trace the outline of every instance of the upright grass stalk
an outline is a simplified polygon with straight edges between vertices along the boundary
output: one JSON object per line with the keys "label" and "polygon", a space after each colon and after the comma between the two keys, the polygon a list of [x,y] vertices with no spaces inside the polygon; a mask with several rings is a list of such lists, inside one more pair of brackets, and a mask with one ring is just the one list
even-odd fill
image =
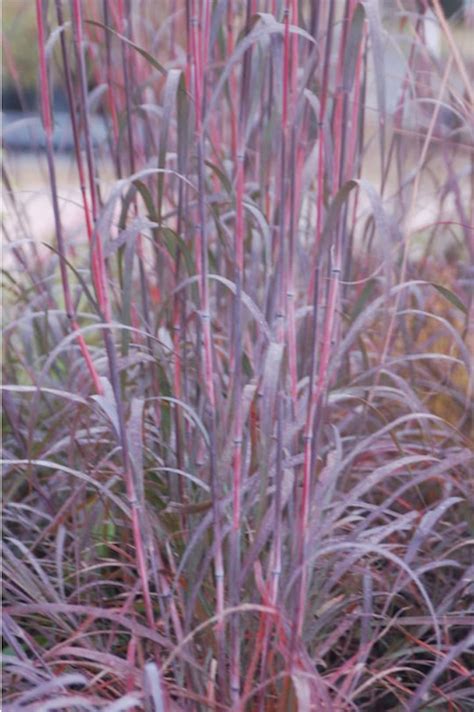
{"label": "upright grass stalk", "polygon": [[197,248],[197,267],[200,280],[201,319],[203,336],[202,355],[206,395],[207,415],[210,433],[210,476],[214,526],[214,573],[216,585],[216,603],[218,639],[218,678],[223,687],[225,678],[224,663],[224,635],[225,631],[223,614],[225,597],[224,564],[222,548],[220,490],[217,475],[216,446],[216,401],[214,383],[208,267],[208,241],[204,197],[205,193],[204,172],[205,151],[204,146],[204,137],[202,129],[204,76],[205,69],[203,62],[200,24],[195,1],[191,0],[192,17],[190,21],[192,46],[191,53],[193,64],[194,87],[195,129],[197,149],[198,199],[198,214],[199,218]]}
{"label": "upright grass stalk", "polygon": [[[251,48],[244,55],[241,80],[239,117],[237,126],[233,124],[231,145],[235,148],[233,159],[235,170],[235,247],[234,270],[235,294],[233,316],[233,332],[234,338],[232,360],[234,370],[232,399],[234,415],[233,421],[234,439],[233,462],[233,515],[230,545],[230,573],[229,582],[231,594],[231,604],[237,606],[240,598],[241,540],[242,463],[243,424],[242,398],[243,394],[242,379],[242,298],[244,267],[244,195],[245,173],[245,137],[246,123],[249,110],[249,91],[251,79]],[[234,616],[232,621],[231,652],[231,702],[238,705],[240,694],[240,633],[238,616]],[[247,0],[246,27],[249,31],[252,10],[252,2]],[[231,34],[228,40],[228,49],[232,47],[232,27],[228,25],[228,30]],[[230,87],[234,87],[230,79]]]}
{"label": "upright grass stalk", "polygon": [[[299,532],[298,561],[301,571],[295,622],[296,635],[301,637],[304,621],[304,614],[307,584],[307,571],[305,561],[305,548],[307,537],[311,483],[311,474],[315,464],[313,456],[316,446],[314,441],[315,419],[318,410],[321,406],[321,400],[326,382],[326,376],[331,350],[331,341],[333,332],[338,289],[338,276],[340,272],[340,253],[337,247],[331,254],[330,265],[330,278],[318,369],[316,365],[318,302],[319,281],[316,277],[320,270],[319,266],[315,269],[313,308],[313,316],[312,363],[309,382],[304,441],[303,483],[301,497],[301,508],[298,528]],[[321,101],[320,106],[319,130],[318,185],[318,202],[316,224],[316,247],[320,240],[322,220],[324,160],[324,120],[328,90],[327,86],[331,45],[331,30],[333,22],[333,9],[332,5],[328,15],[328,29]],[[340,47],[340,74],[342,78],[342,66],[347,34],[343,32]],[[334,130],[341,132],[342,128],[340,121],[335,121]],[[337,96],[336,98],[336,116],[340,111]],[[342,137],[336,135],[335,141],[338,145]],[[337,153],[339,163],[341,154],[339,149]],[[319,260],[324,256],[318,254]],[[349,5],[347,1],[346,12]],[[316,379],[316,369],[318,374]]]}
{"label": "upright grass stalk", "polygon": [[79,73],[81,106],[84,129],[93,218],[95,225],[95,244],[97,252],[97,257],[101,270],[101,284],[103,289],[99,303],[106,323],[108,327],[104,332],[104,341],[108,359],[110,378],[115,400],[119,430],[119,439],[122,451],[123,469],[123,476],[131,509],[132,527],[137,560],[137,566],[141,580],[147,620],[151,628],[155,629],[155,622],[149,586],[149,580],[146,556],[142,533],[141,506],[138,500],[130,456],[123,404],[121,395],[116,350],[110,327],[111,321],[111,310],[107,287],[106,267],[103,255],[101,235],[97,232],[98,203],[95,179],[95,169],[87,106],[87,94],[83,42],[82,13],[80,0],[73,0],[73,24],[76,54]]}
{"label": "upright grass stalk", "polygon": [[[79,78],[80,99],[82,107],[82,116],[86,149],[86,158],[88,173],[89,191],[92,213],[92,221],[90,217],[86,218],[88,229],[91,223],[95,226],[98,218],[99,209],[96,182],[95,162],[93,157],[92,142],[89,125],[87,107],[87,87],[85,61],[83,47],[83,39],[81,6],[79,0],[72,0],[73,29]],[[105,265],[102,246],[102,236],[94,231],[91,244],[91,258],[97,266],[97,291],[98,303],[105,319],[109,322],[111,314],[109,298],[106,283]]]}
{"label": "upright grass stalk", "polygon": [[[282,571],[282,497],[283,463],[283,437],[284,407],[283,392],[278,393],[277,414],[276,451],[274,513],[274,527],[272,547],[270,560],[271,572],[270,570],[271,580],[269,588],[269,602],[277,611],[280,579]],[[256,640],[262,644],[256,646],[255,664],[257,660],[257,653],[261,653],[261,681],[264,681],[268,666],[270,638],[274,624],[274,619],[266,615],[260,623],[261,633]],[[259,700],[259,709],[264,710],[265,698],[262,690]]]}
{"label": "upright grass stalk", "polygon": [[[231,576],[230,574],[231,605],[236,605],[239,599],[240,559],[241,497],[243,417],[242,410],[242,287],[244,264],[244,230],[243,207],[244,181],[244,147],[242,143],[242,127],[240,127],[239,136],[239,153],[235,156],[236,162],[236,218],[235,241],[235,288],[236,286],[234,317],[234,351],[233,355],[234,371],[233,395],[234,409],[234,419],[233,423],[234,437],[233,468],[233,515],[230,557]],[[240,693],[239,670],[239,629],[238,620],[235,616],[233,623],[231,677],[231,685],[232,703],[236,702]]]}
{"label": "upright grass stalk", "polygon": [[[101,275],[101,268],[99,260],[99,255],[94,247],[93,222],[87,192],[86,181],[80,143],[79,131],[76,114],[70,65],[66,45],[65,29],[61,33],[61,51],[65,77],[66,88],[68,99],[73,137],[75,157],[79,180],[82,201],[83,205],[87,236],[91,251],[91,268],[93,284],[99,304],[103,303],[103,283]],[[56,11],[59,26],[64,26],[64,18],[61,0],[56,0]]]}
{"label": "upright grass stalk", "polygon": [[70,288],[65,244],[62,228],[58,198],[53,146],[53,123],[50,99],[50,94],[46,56],[46,50],[43,11],[43,4],[40,0],[36,0],[36,14],[38,33],[38,40],[40,72],[41,105],[43,124],[46,141],[46,151],[52,199],[56,235],[60,265],[61,278],[66,314],[72,330],[76,335],[79,347],[97,392],[102,393],[102,385],[88,348],[82,335],[75,314],[75,309]]}
{"label": "upright grass stalk", "polygon": [[339,53],[336,76],[336,93],[334,104],[332,121],[334,140],[333,169],[332,170],[333,177],[332,194],[333,198],[341,185],[341,164],[343,160],[343,143],[345,138],[344,121],[344,113],[345,95],[343,83],[343,76],[345,52],[347,43],[351,5],[350,0],[346,0],[345,5],[341,39],[339,45]]}
{"label": "upright grass stalk", "polygon": [[[136,71],[135,56],[131,54],[128,43],[122,42],[122,60],[126,106],[125,104],[127,126],[128,144],[129,164],[131,173],[134,174],[136,169],[136,158],[144,160],[144,155],[142,147],[138,148],[135,141],[133,126],[133,118],[130,74],[129,67],[134,75]],[[142,236],[140,233],[137,237],[137,258],[138,256],[143,316],[148,334],[151,333],[148,292],[149,292],[144,265],[144,257]],[[119,32],[127,36],[129,40],[133,41],[132,30],[132,23],[131,9],[129,5],[128,16],[126,20],[126,32],[124,25],[125,16],[123,6],[120,1],[118,9],[120,18]],[[133,197],[133,211],[136,218],[138,215],[138,202],[136,193]],[[154,393],[158,392],[156,377],[154,373],[153,379]],[[152,351],[152,343],[148,335],[147,340],[149,350]]]}
{"label": "upright grass stalk", "polygon": [[[299,532],[298,561],[302,569],[296,612],[295,627],[296,635],[300,636],[303,628],[307,576],[304,561],[305,545],[307,534],[311,485],[311,477],[314,467],[313,453],[314,449],[313,439],[315,419],[322,384],[320,379],[316,382],[316,375],[318,352],[318,296],[320,285],[317,276],[321,270],[320,262],[323,256],[317,251],[320,244],[323,223],[324,185],[324,163],[325,123],[326,107],[329,88],[329,73],[332,42],[332,30],[334,22],[334,3],[329,6],[327,28],[318,127],[318,146],[316,227],[315,242],[315,262],[310,283],[313,285],[314,295],[312,305],[313,315],[311,361],[304,438],[303,478],[299,519]],[[323,339],[323,344],[326,343],[326,358],[329,358],[327,339],[328,332],[332,329],[328,324]],[[324,373],[322,354],[320,360],[320,374]]]}
{"label": "upright grass stalk", "polygon": [[[228,0],[226,12],[226,53],[227,57],[231,57],[234,50],[234,39],[233,35],[234,29],[234,21],[233,0]],[[232,156],[236,156],[238,151],[237,140],[237,135],[238,127],[237,122],[238,112],[234,109],[232,109],[230,115],[230,129],[231,137],[230,144]],[[237,87],[235,74],[233,71],[229,78],[229,84],[230,88],[229,95],[229,104],[233,107],[233,103],[234,99],[237,95]]]}
{"label": "upright grass stalk", "polygon": [[[355,70],[353,101],[351,116],[351,125],[349,155],[344,181],[351,179],[355,170],[358,179],[360,179],[362,168],[362,163],[358,158],[360,148],[363,144],[363,138],[360,133],[363,122],[364,99],[366,84],[363,80],[364,70],[364,63],[367,57],[367,30],[365,22]],[[343,282],[350,282],[354,243],[354,228],[352,228],[346,241],[341,259]],[[358,212],[360,191],[357,190],[353,201],[351,225],[355,226]],[[345,307],[348,286],[343,284],[341,292],[341,302]]]}
{"label": "upright grass stalk", "polygon": [[278,258],[278,288],[277,293],[278,304],[276,318],[276,339],[283,344],[285,338],[286,330],[285,318],[286,314],[286,296],[285,291],[287,287],[286,272],[287,254],[285,234],[286,226],[286,212],[287,166],[286,162],[289,125],[288,120],[289,89],[290,77],[290,0],[286,0],[284,12],[283,64],[282,69],[282,97],[281,120],[281,139],[279,187],[279,215],[278,238],[279,249]]}
{"label": "upright grass stalk", "polygon": [[[312,278],[316,273],[316,267],[318,263],[319,255],[319,249],[322,235],[323,223],[324,193],[324,173],[326,130],[325,122],[326,116],[326,112],[329,90],[329,76],[333,34],[335,4],[331,3],[328,8],[323,71],[322,77],[318,127],[318,150],[316,198],[316,214],[315,239],[313,253],[313,268],[311,272]],[[312,287],[313,283],[311,280],[310,285],[310,299],[312,295]]]}
{"label": "upright grass stalk", "polygon": [[289,211],[288,278],[286,298],[288,353],[288,360],[290,383],[290,389],[293,411],[296,412],[297,402],[297,384],[298,380],[297,365],[297,354],[295,308],[296,295],[294,274],[295,268],[295,253],[297,221],[298,179],[296,172],[297,93],[298,40],[294,33],[287,39],[286,35],[291,15],[291,23],[298,26],[298,4],[293,0],[287,3],[286,11],[287,17],[285,28],[285,47],[288,40],[289,43],[287,61],[290,62],[290,83],[289,100],[291,115],[287,119],[286,131],[289,132],[289,124],[290,118],[292,124],[289,157]]}

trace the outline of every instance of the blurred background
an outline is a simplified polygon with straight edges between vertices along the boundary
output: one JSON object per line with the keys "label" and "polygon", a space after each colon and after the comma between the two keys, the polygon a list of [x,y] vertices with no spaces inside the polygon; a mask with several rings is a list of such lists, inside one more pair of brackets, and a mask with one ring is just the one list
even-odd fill
{"label": "blurred background", "polygon": [[[34,230],[28,230],[38,240],[49,240],[54,227],[47,177],[43,132],[38,106],[38,69],[35,6],[33,0],[2,0],[2,120],[4,187],[13,190],[23,221],[34,224]],[[430,81],[427,97],[433,93],[433,82],[440,81],[441,71],[438,77],[428,70],[433,58],[441,65],[448,54],[449,49],[428,0],[379,0],[379,7],[385,29],[385,82],[388,114],[395,113],[412,41],[408,26],[404,19],[414,12],[424,11],[425,19],[424,33],[432,55],[427,63],[420,55],[419,72],[422,81]],[[49,50],[57,60],[53,65],[50,80],[53,87],[54,139],[63,225],[72,240],[80,215],[79,200],[80,194],[72,152],[73,140],[65,89],[54,77],[54,65],[58,65],[57,80],[61,77],[58,36],[54,31],[49,42]],[[442,6],[457,45],[472,76],[474,76],[474,0],[442,0]],[[96,86],[91,72],[89,80],[92,137],[96,147],[104,146],[107,138],[106,118],[102,115],[101,88]],[[428,127],[430,112],[417,98],[404,105],[404,140]],[[2,195],[2,244],[22,238],[17,209],[13,212],[7,195]],[[143,0],[132,0],[131,10],[145,22],[148,12],[163,14],[163,22],[177,6],[175,1],[158,7]],[[429,221],[431,213],[437,212],[437,197],[431,197],[431,186],[420,194],[420,208],[417,218],[420,226]],[[367,109],[373,113],[374,132],[377,132],[374,69],[369,67],[372,77],[367,96]],[[456,129],[456,115],[440,111],[440,132]],[[84,0],[85,15],[95,16],[101,12],[102,0]],[[365,161],[367,178],[376,184],[378,164]],[[101,178],[106,187],[108,172],[108,155],[101,153]],[[344,0],[334,0],[339,14],[343,12]],[[456,76],[451,76],[450,87],[456,86]],[[9,261],[9,250],[4,250],[4,260]],[[54,7],[50,2],[49,12],[52,18]],[[413,154],[416,161],[417,145],[415,141]]]}

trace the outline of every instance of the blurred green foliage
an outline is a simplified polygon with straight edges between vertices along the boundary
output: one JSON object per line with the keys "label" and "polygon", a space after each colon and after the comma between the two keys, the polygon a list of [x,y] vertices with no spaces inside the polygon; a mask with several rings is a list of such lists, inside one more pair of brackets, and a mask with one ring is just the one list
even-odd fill
{"label": "blurred green foliage", "polygon": [[34,89],[36,85],[38,60],[37,51],[36,25],[35,16],[35,3],[31,0],[2,0],[1,4],[2,20],[2,60],[2,84],[5,89],[12,81],[8,64],[5,54],[9,53],[24,89]]}

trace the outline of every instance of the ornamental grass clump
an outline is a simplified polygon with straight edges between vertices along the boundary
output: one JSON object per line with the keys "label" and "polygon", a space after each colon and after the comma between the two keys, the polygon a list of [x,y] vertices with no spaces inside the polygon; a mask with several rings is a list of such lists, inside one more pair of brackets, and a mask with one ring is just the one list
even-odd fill
{"label": "ornamental grass clump", "polygon": [[[39,224],[19,184],[17,154],[6,145],[3,155],[5,222],[3,405],[3,677],[5,710],[223,710],[241,711],[468,710],[472,702],[472,616],[467,608],[472,569],[474,183],[472,57],[457,47],[462,25],[446,19],[442,4],[345,0],[332,2],[171,0],[161,5],[145,0],[35,0],[39,107],[44,139],[28,158],[43,169],[51,214],[49,239],[40,238]],[[71,145],[65,154],[58,144],[53,89],[61,88],[67,100]],[[8,70],[21,90],[9,41]],[[64,219],[67,203],[75,203],[74,222]],[[440,52],[430,44],[432,25],[438,33]]]}

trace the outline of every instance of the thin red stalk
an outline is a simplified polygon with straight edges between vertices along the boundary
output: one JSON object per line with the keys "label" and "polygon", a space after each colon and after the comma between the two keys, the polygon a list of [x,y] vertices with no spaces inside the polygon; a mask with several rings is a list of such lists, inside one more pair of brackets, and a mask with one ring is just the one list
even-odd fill
{"label": "thin red stalk", "polygon": [[283,393],[279,393],[277,407],[277,430],[275,480],[275,518],[273,535],[272,560],[272,583],[270,591],[270,602],[276,606],[278,599],[278,589],[280,580],[282,560],[281,559],[281,519],[282,497],[283,465]]}
{"label": "thin red stalk", "polygon": [[[204,57],[205,59],[205,50],[203,41],[204,37],[203,27],[204,17],[206,10],[205,5],[207,4],[207,0],[201,1],[194,0],[194,15],[196,19],[195,27],[196,35],[196,50],[199,61],[198,65],[199,67],[199,80],[201,84],[201,91],[204,89],[203,84],[203,78],[205,70]],[[201,98],[202,100],[202,93]]]}
{"label": "thin red stalk", "polygon": [[[342,101],[342,118],[339,139],[335,139],[335,142],[340,145],[338,177],[338,182],[337,189],[343,184],[346,170],[348,141],[353,135],[357,136],[357,125],[348,128],[349,100],[349,96],[352,88],[343,76],[341,89]],[[349,28],[351,24],[355,8],[354,0],[348,0],[347,7],[346,31],[344,35],[344,58],[345,60],[347,49],[347,43]],[[348,207],[347,202],[343,209],[344,216],[341,222],[341,233],[340,238],[343,244],[337,247],[342,250],[347,241],[346,236],[347,215]],[[362,57],[360,52],[363,42],[359,48],[358,57]]]}
{"label": "thin red stalk", "polygon": [[289,274],[289,283],[287,293],[288,345],[288,366],[290,378],[290,391],[293,408],[293,412],[296,412],[297,398],[297,386],[298,382],[297,367],[296,321],[295,306],[296,293],[295,292],[294,277],[291,271]]}
{"label": "thin red stalk", "polygon": [[[289,245],[288,284],[287,292],[288,338],[288,355],[291,397],[293,406],[293,412],[296,412],[297,394],[297,384],[298,380],[297,373],[296,332],[295,301],[296,297],[294,278],[295,242],[297,202],[297,177],[295,173],[296,155],[296,104],[297,82],[298,48],[297,39],[293,33],[290,39],[291,61],[291,85],[290,97],[292,113],[291,119],[292,123],[292,138],[290,148],[290,176],[291,180],[289,201],[290,205]],[[298,8],[296,2],[292,0],[292,23],[298,25]]]}
{"label": "thin red stalk", "polygon": [[[188,21],[189,30],[190,52],[191,65],[190,74],[192,81],[194,93],[194,104],[195,132],[198,137],[200,135],[201,117],[200,85],[199,66],[199,62],[197,46],[196,27],[198,21],[195,15],[195,0],[189,0],[187,7],[191,15]],[[195,249],[196,272],[199,277],[199,295],[202,302],[203,297],[203,277],[202,248],[201,244],[202,238],[201,230],[196,230]]]}
{"label": "thin red stalk", "polygon": [[199,19],[196,8],[196,0],[191,0],[192,13],[191,22],[191,40],[192,44],[191,51],[194,69],[194,91],[195,113],[195,122],[196,132],[199,136],[201,132],[202,94],[203,80],[201,58],[200,26]]}
{"label": "thin red stalk", "polygon": [[186,50],[185,82],[189,92],[192,93],[192,68],[193,64],[192,43],[192,15],[191,0],[186,0]]}
{"label": "thin red stalk", "polygon": [[199,204],[199,217],[200,221],[199,230],[200,234],[201,270],[201,300],[202,310],[201,317],[202,321],[204,352],[203,356],[204,360],[204,374],[206,381],[207,394],[210,408],[215,412],[216,401],[213,374],[212,342],[209,291],[208,266],[208,257],[207,234],[205,222],[204,199],[204,149],[202,137],[198,144]]}
{"label": "thin red stalk", "polygon": [[[230,112],[231,142],[231,150],[232,156],[236,156],[237,152],[237,113],[232,107],[233,97],[237,96],[236,78],[234,73],[232,72],[229,78],[230,96],[231,111]],[[233,27],[234,18],[232,4],[234,0],[228,0],[227,9],[227,47],[226,49],[227,57],[231,57],[234,50]]]}
{"label": "thin red stalk", "polygon": [[[135,55],[131,53],[129,45],[122,41],[122,61],[125,95],[125,107],[128,141],[128,149],[130,172],[134,175],[136,168],[136,155],[138,160],[143,159],[143,152],[136,149],[133,126],[130,73],[136,77],[136,68]],[[143,243],[141,233],[136,237],[137,255],[139,266],[139,271],[143,316],[147,331],[147,344],[151,353],[153,349],[152,341],[150,336],[151,330],[148,295],[149,291],[144,265]],[[133,41],[131,9],[129,5],[127,22],[125,23],[124,10],[122,0],[118,0],[119,32]],[[154,369],[151,376],[153,391],[156,395],[159,391],[157,374]],[[136,218],[138,215],[138,204],[136,193],[133,197],[133,211]],[[155,410],[159,412],[158,403]]]}
{"label": "thin red stalk", "polygon": [[290,35],[289,28],[289,0],[286,0],[284,15],[284,32],[282,78],[283,83],[282,96],[281,135],[279,190],[279,214],[278,237],[278,256],[276,300],[277,304],[276,317],[276,339],[283,343],[285,339],[285,313],[287,280],[286,269],[286,263],[287,259],[285,241],[286,219],[286,186],[286,160],[288,126],[289,76],[289,39]]}
{"label": "thin red stalk", "polygon": [[[303,481],[299,527],[298,563],[301,568],[301,576],[298,595],[295,627],[297,636],[301,636],[303,628],[307,583],[307,568],[304,561],[308,523],[311,486],[312,456],[315,450],[315,444],[312,440],[314,436],[314,424],[317,411],[322,407],[322,398],[327,385],[327,374],[335,325],[335,319],[339,290],[339,277],[341,269],[341,229],[336,227],[334,243],[329,260],[330,271],[328,292],[317,381],[314,380],[314,361],[310,381],[310,387],[305,432],[305,444],[303,474]],[[340,186],[344,156],[344,108],[347,104],[347,97],[342,86],[342,74],[347,41],[347,36],[352,6],[351,0],[347,0],[345,11],[345,22],[340,45],[336,83],[341,89],[336,96],[333,123],[335,153],[333,168],[333,192],[337,191]],[[313,307],[316,311],[316,294]],[[317,333],[315,324],[313,333]],[[316,313],[312,317],[317,319]]]}
{"label": "thin red stalk", "polygon": [[202,358],[204,367],[210,436],[210,473],[214,528],[215,545],[214,572],[216,584],[216,613],[221,617],[217,625],[218,649],[218,677],[223,685],[224,679],[224,620],[222,615],[224,608],[224,565],[222,549],[220,502],[220,490],[217,479],[216,446],[216,402],[214,382],[208,270],[208,247],[204,199],[205,195],[204,168],[204,138],[202,134],[202,101],[204,82],[204,76],[199,49],[201,45],[199,25],[194,1],[191,5],[192,16],[191,23],[192,56],[194,67],[195,134],[197,145],[198,199],[199,224],[198,229],[198,241],[200,279],[201,318],[203,337]]}
{"label": "thin red stalk", "polygon": [[[73,93],[71,71],[67,51],[64,30],[61,34],[61,48],[63,63],[65,74],[66,85],[73,136],[74,148],[85,218],[87,235],[89,243],[92,247],[93,239],[93,228],[92,219],[87,192],[85,175],[80,144],[79,131],[77,123]],[[101,303],[102,285],[100,277],[100,268],[97,253],[92,249],[91,262],[91,267],[93,282],[99,304]],[[56,7],[58,22],[59,26],[64,24],[64,19],[61,0],[56,0]]]}
{"label": "thin red stalk", "polygon": [[[173,313],[172,317],[173,331],[173,387],[175,398],[180,401],[182,397],[182,341],[184,336],[181,332],[181,326],[184,321],[184,306],[181,294],[176,291],[173,302]],[[183,470],[185,465],[185,442],[184,444],[185,433],[181,409],[175,408],[174,413],[176,440],[176,460],[178,469]],[[183,184],[180,180],[177,219],[177,234],[181,235],[184,206],[183,193]],[[174,283],[175,287],[179,283],[181,266],[181,250],[177,249],[174,271]],[[180,497],[184,502],[185,488],[183,480],[179,485]],[[183,531],[186,531],[186,517],[183,515],[181,522]]]}
{"label": "thin red stalk", "polygon": [[288,122],[289,85],[290,73],[290,69],[289,65],[290,59],[290,0],[286,0],[284,12],[284,43],[283,66],[283,81],[282,114],[282,128],[286,133]]}
{"label": "thin red stalk", "polygon": [[[245,147],[244,140],[248,101],[248,90],[250,83],[250,49],[244,54],[241,84],[239,120],[236,139],[237,151],[233,156],[236,173],[236,199],[235,258],[234,277],[236,289],[234,304],[234,338],[232,359],[234,372],[233,392],[234,432],[233,475],[233,519],[230,549],[231,568],[230,583],[232,605],[237,605],[239,601],[240,559],[241,555],[240,544],[242,481],[242,449],[243,427],[242,392],[242,295],[244,272],[244,160]],[[240,697],[240,639],[239,620],[236,615],[232,621],[231,656],[231,702],[236,705]],[[248,30],[251,14],[251,5],[248,1],[246,24]]]}
{"label": "thin red stalk", "polygon": [[343,149],[342,143],[345,137],[344,114],[343,116],[344,100],[346,95],[343,85],[343,73],[344,61],[347,43],[347,37],[351,14],[351,0],[346,0],[344,15],[342,35],[339,46],[339,55],[335,81],[336,85],[336,95],[332,121],[334,140],[333,169],[333,182],[332,191],[334,196],[341,184],[341,168]]}
{"label": "thin red stalk", "polygon": [[[278,277],[276,327],[276,339],[282,343],[289,335],[289,348],[291,352],[289,356],[290,370],[294,374],[296,363],[293,358],[291,335],[291,329],[295,327],[294,320],[291,326],[285,325],[285,315],[288,305],[288,301],[292,301],[294,294],[289,294],[292,286],[292,279],[290,274],[289,281],[286,271],[287,258],[285,244],[287,189],[287,171],[286,160],[289,125],[289,103],[290,81],[293,76],[290,72],[290,0],[286,0],[283,19],[284,23],[283,46],[281,138],[280,168],[279,235],[279,249],[277,275]],[[266,674],[266,663],[271,627],[271,621],[264,621],[262,648],[261,677]],[[281,402],[284,387],[282,383],[278,399]],[[275,552],[280,552],[281,542],[275,542],[276,546]],[[263,695],[259,701],[259,709],[261,709],[264,702]],[[276,578],[273,578],[273,586]]]}
{"label": "thin red stalk", "polygon": [[[235,282],[236,286],[235,307],[234,339],[234,433],[233,474],[233,521],[231,541],[231,563],[232,573],[230,583],[232,594],[231,605],[237,605],[239,598],[238,582],[240,577],[240,543],[241,509],[242,444],[243,423],[242,406],[242,337],[241,333],[242,317],[242,288],[244,261],[243,256],[244,227],[243,214],[244,170],[244,158],[240,152],[237,158],[236,193],[235,269]],[[236,616],[233,627],[231,676],[231,691],[233,704],[238,700],[240,689],[239,658],[239,622]]]}
{"label": "thin red stalk", "polygon": [[207,0],[204,4],[204,30],[202,34],[202,44],[203,66],[206,67],[208,66],[209,56],[210,43],[211,21],[211,2]]}
{"label": "thin red stalk", "polygon": [[[87,105],[87,86],[86,71],[84,53],[84,44],[82,24],[82,14],[80,0],[72,0],[73,14],[74,19],[73,28],[76,47],[76,55],[80,80],[80,86],[81,100],[85,108]],[[98,210],[97,191],[95,181],[95,168],[93,160],[93,153],[92,150],[86,153],[88,167],[89,179],[89,186],[91,198],[93,221],[96,222],[98,215]],[[89,132],[89,124],[86,116],[83,116],[86,146],[91,142],[91,138]]]}
{"label": "thin red stalk", "polygon": [[322,232],[322,223],[324,199],[324,188],[325,128],[326,108],[329,90],[329,74],[333,32],[334,22],[334,12],[335,4],[330,2],[328,15],[323,73],[321,85],[320,112],[318,124],[319,129],[318,142],[317,182],[316,193],[316,222],[315,237],[313,253],[313,268],[311,272],[310,286],[309,291],[310,299],[313,292],[314,282],[319,256],[319,249]]}
{"label": "thin red stalk", "polygon": [[[319,299],[318,298],[319,286],[317,276],[319,272],[319,259],[318,248],[322,231],[322,216],[324,196],[324,127],[325,113],[328,94],[328,85],[334,11],[334,4],[331,3],[328,15],[326,43],[320,106],[317,193],[316,237],[315,267],[312,277],[312,286],[314,291],[313,306],[313,332],[312,363],[308,389],[308,398],[307,411],[304,434],[304,454],[301,505],[298,528],[298,561],[302,568],[297,606],[295,631],[297,635],[301,635],[303,626],[307,576],[304,561],[306,538],[309,510],[309,500],[311,488],[312,458],[313,446],[312,442],[316,409],[318,404],[321,378],[325,371],[322,362],[329,358],[328,341],[327,334],[332,331],[332,324],[328,318],[331,311],[328,304],[322,352],[326,348],[325,353],[321,353],[318,383],[316,385],[317,328]],[[332,289],[332,299],[335,303],[335,290]]]}
{"label": "thin red stalk", "polygon": [[[275,473],[275,496],[274,500],[275,514],[272,549],[270,557],[271,575],[271,582],[269,586],[269,603],[276,607],[278,602],[279,585],[282,569],[282,496],[283,464],[283,426],[284,410],[283,391],[279,392],[277,406],[276,460]],[[263,627],[261,661],[261,673],[260,677],[262,682],[268,674],[269,641],[274,622],[273,618],[267,615],[263,619],[261,623]],[[260,709],[263,709],[264,701],[263,693],[260,699]]]}
{"label": "thin red stalk", "polygon": [[[95,226],[98,215],[98,207],[97,190],[95,180],[95,169],[90,131],[87,110],[87,88],[83,41],[82,18],[80,0],[72,0],[73,6],[73,30],[80,83],[80,97],[83,110],[83,121],[89,182],[92,211],[92,221]],[[104,262],[101,236],[96,232],[93,236],[91,247],[92,259],[97,265],[97,294],[98,302],[106,321],[110,321],[110,306],[106,284],[105,262]]]}
{"label": "thin red stalk", "polygon": [[46,140],[46,149],[54,216],[56,235],[60,264],[61,279],[67,317],[70,323],[72,331],[77,333],[77,340],[83,357],[98,393],[103,393],[100,379],[85,341],[80,331],[75,315],[75,310],[69,283],[69,279],[66,261],[66,251],[62,228],[57,190],[57,184],[54,160],[53,139],[53,125],[46,57],[45,34],[44,30],[43,11],[41,0],[36,0],[36,8],[40,70],[41,106],[43,123]]}
{"label": "thin red stalk", "polygon": [[[181,292],[175,292],[173,303],[173,384],[175,396],[179,401],[182,397],[182,347],[185,337],[184,331],[185,327],[185,302]],[[184,469],[186,447],[185,442],[186,433],[181,408],[175,408],[176,456],[178,469]],[[181,236],[186,224],[186,202],[185,185],[183,181],[179,181],[176,226],[177,235]],[[177,249],[174,268],[174,282],[175,288],[180,280],[182,260],[181,249]],[[182,176],[187,176],[187,152],[178,152],[178,171]],[[185,73],[186,87],[190,90],[188,71]],[[180,493],[184,496],[185,489],[184,482],[180,486]],[[183,516],[182,524],[184,531],[186,528],[186,520]],[[186,28],[189,28],[188,16],[186,18]]]}
{"label": "thin red stalk", "polygon": [[[119,374],[115,344],[110,329],[106,329],[104,333],[104,339],[109,365],[110,378],[115,400],[119,430],[119,438],[122,451],[123,465],[123,475],[128,498],[131,506],[131,517],[138,571],[141,579],[145,608],[148,623],[154,630],[155,626],[149,583],[145,550],[142,533],[141,506],[138,501],[130,459],[124,412],[120,389]],[[83,50],[82,15],[80,0],[73,0],[73,25],[78,63],[85,139],[94,224],[98,216],[98,205],[95,181],[95,171],[87,105],[87,95],[85,66]],[[102,307],[105,321],[110,324],[111,315],[110,304],[107,289],[106,268],[103,256],[100,236],[96,231],[95,235],[98,258],[102,272],[101,276],[104,288]]]}

